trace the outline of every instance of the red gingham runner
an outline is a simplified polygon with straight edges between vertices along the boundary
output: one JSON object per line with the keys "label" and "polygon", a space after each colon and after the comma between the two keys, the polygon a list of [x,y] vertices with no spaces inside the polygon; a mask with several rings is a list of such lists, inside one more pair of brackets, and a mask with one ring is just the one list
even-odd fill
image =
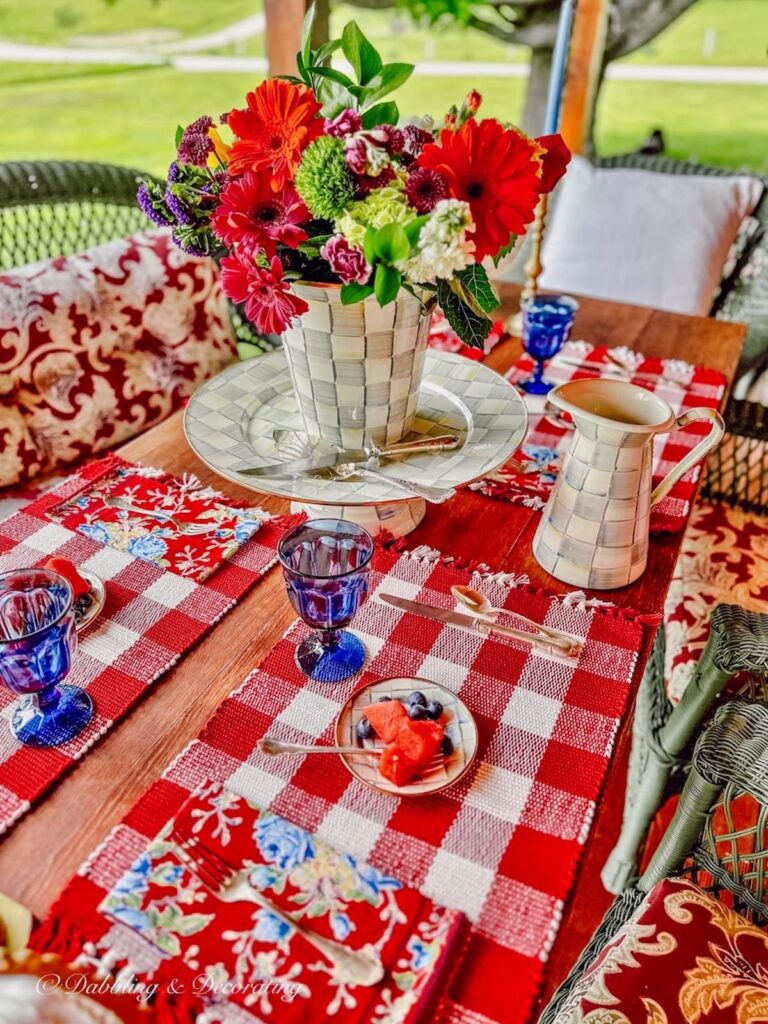
{"label": "red gingham runner", "polygon": [[276,545],[285,527],[276,520],[267,523],[211,576],[201,583],[102,544],[51,520],[48,511],[86,489],[118,467],[131,466],[114,456],[91,463],[0,524],[0,572],[43,564],[52,555],[68,558],[77,566],[99,575],[106,582],[107,600],[99,618],[81,635],[73,668],[67,680],[87,688],[95,703],[95,715],[87,728],[67,744],[47,750],[24,747],[12,736],[8,720],[11,707],[19,697],[0,684],[0,835],[7,830],[48,787],[120,719],[149,686],[165,672],[264,575],[276,560]]}
{"label": "red gingham runner", "polygon": [[[630,382],[647,389],[667,401],[677,415],[695,407],[719,408],[728,380],[718,371],[679,360],[646,358],[643,354],[625,347],[608,349],[582,341],[568,342],[546,366],[545,377],[550,383],[559,384],[576,379],[606,377]],[[557,410],[546,409],[546,396],[531,396],[521,390],[529,416],[527,437],[516,458],[533,461],[539,468],[538,472],[522,474],[505,467],[493,475],[473,484],[471,488],[491,497],[500,498],[539,510],[546,502],[556,475],[560,458],[571,446],[573,430],[557,421]],[[651,512],[651,531],[677,532],[685,527],[701,469],[699,464],[677,482],[670,492]],[[710,430],[709,423],[700,421],[656,439],[654,446],[653,480],[656,486]],[[534,361],[524,354],[505,376],[515,385],[531,373]]]}
{"label": "red gingham runner", "polygon": [[[436,1019],[454,1024],[522,1024],[529,1016],[605,778],[617,728],[625,713],[644,626],[629,612],[591,602],[576,594],[562,599],[509,576],[469,574],[434,560],[382,551],[375,556],[370,596],[353,623],[370,656],[360,676],[335,686],[307,681],[294,666],[294,650],[308,629],[298,621],[238,690],[222,704],[201,734],[144,795],[58,898],[36,938],[37,945],[74,956],[87,941],[92,952],[151,971],[144,946],[131,931],[102,917],[96,909],[110,890],[195,788],[212,779],[413,886],[438,903],[465,912],[473,927]],[[257,740],[266,734],[294,742],[332,742],[335,718],[346,699],[363,683],[400,674],[434,679],[458,694],[476,716],[480,738],[478,757],[456,785],[439,795],[407,800],[379,793],[353,779],[339,759],[324,757],[270,757],[257,751]],[[377,593],[388,593],[453,608],[450,586],[469,581],[493,602],[587,639],[579,660],[571,662],[516,642],[491,639],[402,612],[378,599]]]}

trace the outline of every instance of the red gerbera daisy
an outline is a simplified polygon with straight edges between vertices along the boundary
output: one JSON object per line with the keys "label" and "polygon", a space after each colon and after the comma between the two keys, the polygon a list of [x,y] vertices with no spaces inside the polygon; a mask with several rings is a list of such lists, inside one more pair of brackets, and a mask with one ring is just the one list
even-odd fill
{"label": "red gerbera daisy", "polygon": [[290,291],[289,283],[283,279],[281,262],[277,256],[273,258],[268,268],[260,267],[247,254],[237,252],[221,260],[221,282],[224,293],[234,301],[243,304],[246,315],[262,333],[282,333],[298,315],[308,311],[308,304]]}
{"label": "red gerbera daisy", "polygon": [[269,170],[272,176],[272,188],[276,191],[288,180],[293,179],[304,149],[323,132],[323,120],[318,117],[321,107],[311,89],[278,79],[267,79],[247,95],[248,110],[235,109],[229,113],[227,122],[237,139],[229,151],[229,174],[238,175],[248,170]]}
{"label": "red gerbera daisy", "polygon": [[475,242],[477,261],[489,255],[494,256],[509,243],[512,236],[524,233],[526,225],[533,220],[541,189],[541,151],[536,141],[514,128],[506,129],[495,119],[470,120],[457,131],[446,129],[441,131],[438,143],[426,145],[417,159],[417,165],[439,172],[446,180],[452,196],[469,203],[476,229],[467,236]]}
{"label": "red gerbera daisy", "polygon": [[558,133],[539,137],[535,140],[544,151],[540,156],[542,165],[541,188],[542,193],[549,193],[565,173],[568,164],[571,158],[571,153],[561,136]]}
{"label": "red gerbera daisy", "polygon": [[294,249],[309,236],[299,225],[310,218],[310,214],[292,184],[285,184],[277,191],[273,191],[268,176],[248,171],[240,178],[230,181],[221,193],[219,205],[211,217],[211,225],[215,234],[229,249],[236,245],[250,255],[262,249],[270,258],[275,255],[277,242]]}

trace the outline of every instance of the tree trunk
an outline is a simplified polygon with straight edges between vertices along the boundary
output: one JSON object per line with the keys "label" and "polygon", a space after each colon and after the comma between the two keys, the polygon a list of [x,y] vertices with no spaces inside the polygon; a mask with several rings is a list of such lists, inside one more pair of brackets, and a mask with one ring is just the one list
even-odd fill
{"label": "tree trunk", "polygon": [[551,61],[553,52],[551,48],[536,48],[530,50],[530,67],[521,122],[521,126],[526,133],[535,136],[543,134],[547,102]]}
{"label": "tree trunk", "polygon": [[[329,41],[330,37],[330,4],[329,0],[314,0],[315,12],[315,17],[312,30],[311,43],[313,49],[317,49]],[[311,6],[312,0],[307,0],[307,7]]]}

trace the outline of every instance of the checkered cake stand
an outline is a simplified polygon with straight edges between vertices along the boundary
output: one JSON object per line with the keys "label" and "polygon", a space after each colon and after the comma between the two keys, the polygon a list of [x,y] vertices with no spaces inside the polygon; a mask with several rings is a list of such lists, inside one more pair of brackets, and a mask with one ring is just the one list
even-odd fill
{"label": "checkered cake stand", "polygon": [[[306,512],[311,518],[334,517],[357,522],[375,535],[385,530],[392,536],[402,536],[416,527],[425,513],[424,501],[413,498],[393,482],[362,477],[335,480],[330,474],[313,476],[288,472],[281,476],[256,478],[242,474],[242,469],[285,461],[285,455],[277,450],[272,433],[277,429],[306,430],[296,399],[291,376],[284,353],[280,351],[233,365],[196,391],[185,412],[184,429],[190,445],[201,460],[220,475],[240,485],[292,500],[292,510]],[[496,470],[517,450],[525,435],[528,417],[521,397],[507,381],[486,366],[452,354],[427,350],[424,375],[409,438],[458,434],[464,443],[456,451],[416,455],[400,461],[382,462],[382,473],[436,488],[457,488]]]}

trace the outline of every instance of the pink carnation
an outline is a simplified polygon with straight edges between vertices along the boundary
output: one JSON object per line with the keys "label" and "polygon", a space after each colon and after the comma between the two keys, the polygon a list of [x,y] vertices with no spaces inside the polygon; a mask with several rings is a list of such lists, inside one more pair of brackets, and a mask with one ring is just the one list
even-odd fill
{"label": "pink carnation", "polygon": [[344,110],[334,119],[325,119],[324,128],[326,134],[338,138],[345,138],[361,130],[362,126],[362,120],[359,114],[355,111],[349,108]]}
{"label": "pink carnation", "polygon": [[330,238],[320,250],[320,255],[328,262],[331,269],[340,279],[344,284],[353,283],[363,284],[367,283],[372,271],[371,267],[367,262],[362,248],[349,242],[343,235],[337,234]]}

